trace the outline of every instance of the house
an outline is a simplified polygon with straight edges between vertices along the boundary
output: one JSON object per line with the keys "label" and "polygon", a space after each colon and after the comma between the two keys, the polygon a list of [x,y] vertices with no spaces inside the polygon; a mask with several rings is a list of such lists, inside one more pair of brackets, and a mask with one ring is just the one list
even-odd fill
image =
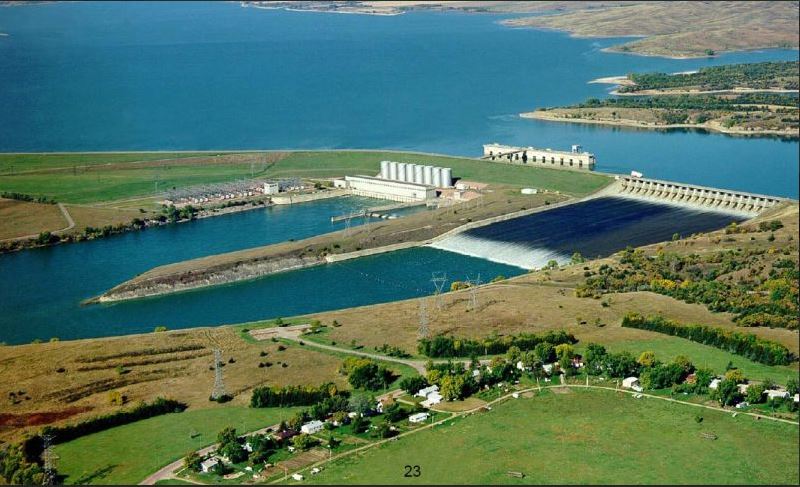
{"label": "house", "polygon": [[298,473],[295,473],[291,475],[292,479],[296,481],[300,481],[304,480],[304,476],[303,475]]}
{"label": "house", "polygon": [[768,400],[783,398],[789,397],[789,392],[784,389],[770,389],[763,392],[767,395]]}
{"label": "house", "polygon": [[796,403],[800,403],[800,393],[798,393],[794,395],[794,397],[793,401]]}
{"label": "house", "polygon": [[513,394],[512,392],[512,397],[516,399],[519,398],[519,393],[514,392]]}
{"label": "house", "polygon": [[324,422],[317,420],[316,420],[303,424],[301,427],[301,432],[305,434],[314,434],[324,429]]}
{"label": "house", "polygon": [[247,452],[252,454],[253,448],[249,441],[246,441],[243,446],[243,449]]}
{"label": "house", "polygon": [[428,387],[421,389],[417,392],[415,396],[425,398],[427,398],[428,395],[433,392],[438,392],[439,388],[437,385],[433,385]]}
{"label": "house", "polygon": [[543,368],[544,372],[551,375],[554,369],[554,364],[544,364],[542,368]]}
{"label": "house", "polygon": [[200,466],[201,472],[205,473],[209,473],[219,463],[219,459],[215,457],[211,457],[201,462]]}
{"label": "house", "polygon": [[740,394],[746,394],[749,384],[738,384],[737,386]]}
{"label": "house", "polygon": [[472,375],[475,379],[476,378],[480,377],[481,373],[479,369],[473,369],[472,371]]}
{"label": "house", "polygon": [[410,423],[421,423],[427,420],[429,416],[427,412],[421,412],[411,415],[408,419]]}
{"label": "house", "polygon": [[688,375],[684,381],[684,383],[689,384],[695,384],[697,380],[696,374],[694,373],[692,373]]}
{"label": "house", "polygon": [[713,389],[714,390],[718,389],[720,382],[721,384],[721,379],[717,378],[713,378],[708,387],[709,389]]}
{"label": "house", "polygon": [[643,388],[641,386],[638,377],[628,377],[622,380],[622,387],[627,389],[631,389],[637,392],[642,392]]}
{"label": "house", "polygon": [[526,370],[526,367],[525,367],[523,362],[522,361],[518,361],[516,364],[516,368],[522,371]]}
{"label": "house", "polygon": [[438,392],[433,392],[428,395],[426,400],[421,403],[422,406],[429,408],[433,405],[437,404],[441,402],[443,398]]}

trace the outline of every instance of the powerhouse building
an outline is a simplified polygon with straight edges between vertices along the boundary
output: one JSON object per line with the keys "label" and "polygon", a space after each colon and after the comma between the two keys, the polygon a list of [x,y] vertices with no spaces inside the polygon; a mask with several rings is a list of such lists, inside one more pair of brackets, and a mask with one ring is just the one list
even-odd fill
{"label": "powerhouse building", "polygon": [[375,177],[358,175],[360,176],[345,176],[346,185],[354,195],[384,199],[401,202],[410,202],[430,200],[436,198],[436,188],[432,186],[411,182],[397,181]]}
{"label": "powerhouse building", "polygon": [[586,170],[593,170],[596,163],[595,155],[582,150],[581,145],[573,145],[570,151],[559,151],[548,149],[540,149],[532,147],[518,147],[492,143],[483,146],[484,159],[515,164],[531,165],[561,169]]}

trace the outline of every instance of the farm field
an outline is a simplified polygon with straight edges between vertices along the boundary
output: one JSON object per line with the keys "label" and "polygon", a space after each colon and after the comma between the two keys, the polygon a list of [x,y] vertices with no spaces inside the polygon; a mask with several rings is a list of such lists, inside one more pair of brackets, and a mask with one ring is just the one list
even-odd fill
{"label": "farm field", "polygon": [[[474,484],[561,484],[565,483],[658,484],[707,482],[725,484],[795,484],[799,481],[797,426],[743,417],[732,418],[729,414],[651,399],[635,399],[628,394],[573,389],[559,393],[546,391],[536,397],[511,400],[493,407],[492,411],[471,415],[369,450],[355,457],[348,457],[326,466],[320,474],[307,477],[306,482],[321,484],[417,484],[421,483]],[[420,477],[404,477],[406,465],[420,465]],[[508,471],[525,473],[524,479],[509,476]],[[718,436],[716,440],[704,438],[702,432]]]}
{"label": "farm field", "polygon": [[187,453],[215,442],[217,433],[227,426],[233,426],[241,433],[274,425],[292,416],[298,408],[276,408],[256,409],[239,406],[222,405],[208,409],[188,410],[182,413],[165,415],[140,421],[83,437],[57,446],[55,450],[59,457],[59,473],[66,476],[65,484],[135,484],[165,465],[182,457]]}
{"label": "farm field", "polygon": [[0,240],[17,237],[23,235],[32,235],[37,234],[44,230],[52,231],[64,228],[68,225],[57,205],[19,201],[0,198]]}

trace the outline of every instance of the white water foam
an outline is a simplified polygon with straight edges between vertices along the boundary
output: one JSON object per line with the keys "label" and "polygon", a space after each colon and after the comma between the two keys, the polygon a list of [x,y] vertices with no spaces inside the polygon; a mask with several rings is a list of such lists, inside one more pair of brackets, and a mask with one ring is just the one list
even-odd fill
{"label": "white water foam", "polygon": [[502,242],[470,236],[462,233],[441,240],[428,245],[430,247],[488,260],[495,262],[514,266],[529,270],[542,268],[551,260],[555,260],[561,265],[569,262],[570,256],[550,250],[532,248],[522,243]]}
{"label": "white water foam", "polygon": [[751,218],[756,216],[760,213],[756,211],[747,211],[706,205],[692,202],[676,201],[649,195],[642,195],[634,193],[621,193],[611,195],[611,197],[638,201],[650,203],[658,205],[669,206],[700,213],[722,214],[745,219]]}

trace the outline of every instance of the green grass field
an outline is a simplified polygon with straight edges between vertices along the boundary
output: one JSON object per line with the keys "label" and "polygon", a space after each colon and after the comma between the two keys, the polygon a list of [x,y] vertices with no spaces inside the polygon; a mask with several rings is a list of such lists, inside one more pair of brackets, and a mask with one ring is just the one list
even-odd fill
{"label": "green grass field", "polygon": [[255,409],[228,405],[199,410],[191,410],[178,414],[170,414],[141,421],[93,434],[56,446],[55,450],[59,457],[58,470],[60,475],[66,475],[65,484],[136,484],[162,467],[182,457],[187,453],[201,448],[215,442],[217,433],[226,426],[233,426],[241,433],[273,425],[292,416],[300,408],[282,408]]}
{"label": "green grass field", "polygon": [[[727,414],[654,399],[634,399],[631,395],[604,391],[574,390],[568,393],[545,392],[536,397],[513,400],[495,406],[492,411],[455,420],[327,465],[319,475],[306,477],[304,483],[365,484],[558,484],[581,483],[616,484],[796,484],[800,481],[798,469],[798,426]],[[420,477],[405,477],[406,466],[419,466]],[[525,478],[510,477],[508,471],[524,472]],[[703,438],[700,433],[712,433],[719,437],[715,440]],[[694,418],[697,414],[704,418],[699,424]]]}
{"label": "green grass field", "polygon": [[[214,163],[213,154],[179,153],[114,154],[0,154],[0,191],[18,192],[39,196],[46,196],[67,203],[95,203],[137,197],[156,195],[156,180],[159,193],[173,187],[177,188],[252,177],[251,165],[247,163]],[[303,177],[329,177],[360,173],[375,174],[379,169],[379,162],[385,159],[451,166],[455,177],[491,183],[534,187],[578,195],[587,194],[600,188],[610,181],[606,176],[550,169],[522,167],[479,161],[472,159],[391,152],[322,151],[318,152],[294,152],[266,169],[257,166],[256,177],[298,176]],[[194,156],[209,157],[201,164],[178,164],[181,159]],[[176,164],[156,166],[136,163],[175,158]],[[72,169],[80,166],[92,166],[87,169]]]}
{"label": "green grass field", "polygon": [[791,377],[797,378],[798,374],[797,366],[771,366],[751,361],[743,357],[728,352],[680,338],[674,337],[668,337],[648,340],[617,341],[607,344],[606,348],[610,351],[617,352],[625,350],[630,352],[637,356],[644,351],[654,351],[657,359],[663,362],[669,362],[679,355],[686,355],[696,367],[708,367],[720,375],[725,372],[728,363],[732,362],[734,366],[742,370],[746,378],[759,381],[769,378],[779,384],[786,384]]}

